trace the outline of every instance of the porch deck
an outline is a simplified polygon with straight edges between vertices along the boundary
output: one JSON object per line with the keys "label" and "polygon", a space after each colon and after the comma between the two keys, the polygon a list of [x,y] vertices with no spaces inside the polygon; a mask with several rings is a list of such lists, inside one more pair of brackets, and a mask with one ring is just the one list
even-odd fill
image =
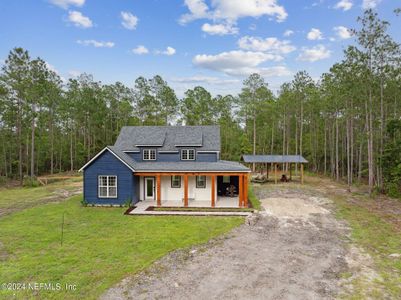
{"label": "porch deck", "polygon": [[[252,214],[251,212],[247,212],[235,211],[230,212],[196,211],[147,211],[148,208],[152,206],[157,206],[157,201],[141,201],[135,204],[136,208],[132,210],[127,214],[132,215],[176,215],[209,216],[248,216]],[[239,197],[219,197],[215,207],[220,208],[238,208]],[[162,207],[184,207],[183,201],[161,201]],[[189,201],[188,207],[210,207],[210,201]]]}

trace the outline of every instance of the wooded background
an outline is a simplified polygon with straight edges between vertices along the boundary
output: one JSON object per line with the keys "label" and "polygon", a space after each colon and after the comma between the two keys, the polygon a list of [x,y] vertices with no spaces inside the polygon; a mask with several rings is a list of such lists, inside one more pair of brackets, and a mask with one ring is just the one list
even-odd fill
{"label": "wooded background", "polygon": [[112,84],[102,84],[86,73],[65,82],[40,58],[32,59],[26,50],[19,48],[12,49],[0,71],[0,178],[4,181],[11,179],[33,178],[38,175],[78,169],[105,146],[114,144],[121,127],[127,125],[206,125],[217,124],[221,126],[222,144],[221,159],[239,160],[241,154],[247,153],[266,154],[300,154],[309,160],[308,170],[329,175],[338,180],[346,180],[350,186],[355,182],[368,182],[371,191],[385,192],[394,196],[401,196],[401,96],[400,47],[388,33],[389,23],[380,19],[373,10],[368,10],[358,19],[360,28],[352,31],[356,42],[344,51],[344,59],[335,64],[315,83],[305,71],[297,72],[292,81],[282,85],[277,95],[272,93],[264,79],[259,74],[252,74],[244,81],[241,94],[212,97],[206,89],[200,86],[187,90],[183,99],[178,99],[173,89],[159,76],[148,79],[142,77],[136,78],[134,89],[119,82]]}

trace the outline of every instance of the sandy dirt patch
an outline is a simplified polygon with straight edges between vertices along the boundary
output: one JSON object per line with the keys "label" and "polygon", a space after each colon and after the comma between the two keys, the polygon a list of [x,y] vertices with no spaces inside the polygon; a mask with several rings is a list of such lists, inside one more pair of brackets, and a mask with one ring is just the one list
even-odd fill
{"label": "sandy dirt patch", "polygon": [[332,299],[337,297],[341,291],[341,274],[349,269],[346,257],[348,252],[346,240],[349,231],[346,225],[334,218],[329,200],[312,193],[294,190],[280,190],[272,191],[268,188],[260,187],[255,191],[268,211],[255,215],[252,220],[234,230],[229,234],[200,247],[173,252],[158,261],[145,271],[134,276],[127,278],[104,294],[101,299]]}

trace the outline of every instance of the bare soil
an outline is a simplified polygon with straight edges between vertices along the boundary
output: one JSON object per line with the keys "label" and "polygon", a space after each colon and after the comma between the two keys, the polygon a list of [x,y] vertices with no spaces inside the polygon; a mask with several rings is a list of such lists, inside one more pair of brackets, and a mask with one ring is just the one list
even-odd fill
{"label": "bare soil", "polygon": [[316,189],[307,189],[295,186],[288,188],[283,184],[273,189],[271,184],[256,187],[255,191],[266,210],[254,215],[241,226],[235,229],[229,234],[214,240],[205,245],[190,249],[175,251],[164,257],[142,272],[126,279],[105,293],[102,299],[332,299],[342,295],[351,281],[343,278],[342,274],[350,273],[353,279],[363,273],[368,274],[372,281],[378,276],[371,267],[369,257],[362,255],[358,249],[349,247],[349,230],[347,225],[334,217],[332,203]]}

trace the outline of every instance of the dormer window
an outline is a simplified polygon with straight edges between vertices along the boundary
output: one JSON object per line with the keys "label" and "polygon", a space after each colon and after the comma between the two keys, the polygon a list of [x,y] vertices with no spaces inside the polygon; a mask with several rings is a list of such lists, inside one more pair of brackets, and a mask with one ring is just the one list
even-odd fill
{"label": "dormer window", "polygon": [[193,149],[182,149],[181,152],[181,160],[195,160],[195,150]]}
{"label": "dormer window", "polygon": [[156,160],[156,149],[144,149],[143,152],[143,160]]}

